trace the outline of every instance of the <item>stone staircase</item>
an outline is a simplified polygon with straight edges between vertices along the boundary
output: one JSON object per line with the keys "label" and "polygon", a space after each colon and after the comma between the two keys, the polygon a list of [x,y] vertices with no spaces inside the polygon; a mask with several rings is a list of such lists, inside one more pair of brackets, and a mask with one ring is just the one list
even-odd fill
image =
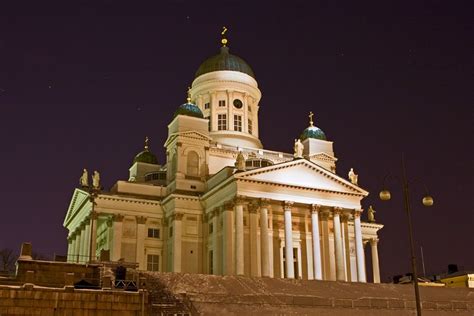
{"label": "stone staircase", "polygon": [[159,279],[155,277],[153,272],[144,272],[140,273],[140,277],[146,279],[145,283],[145,287],[149,293],[149,315],[171,316],[169,315],[178,316],[188,316],[195,315],[198,313],[193,313],[191,305],[187,303],[185,297],[180,297],[171,293]]}

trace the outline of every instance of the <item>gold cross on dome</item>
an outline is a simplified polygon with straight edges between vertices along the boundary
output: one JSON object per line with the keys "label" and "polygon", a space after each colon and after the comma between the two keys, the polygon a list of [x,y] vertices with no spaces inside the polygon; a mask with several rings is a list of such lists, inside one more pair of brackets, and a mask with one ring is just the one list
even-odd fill
{"label": "gold cross on dome", "polygon": [[145,144],[144,149],[147,150],[149,149],[149,139],[147,135],[145,138]]}
{"label": "gold cross on dome", "polygon": [[310,121],[309,121],[311,128],[313,125],[313,117],[314,115],[312,111],[310,111],[308,116],[309,116]]}
{"label": "gold cross on dome", "polygon": [[191,103],[191,89],[192,88],[188,87],[187,94],[187,103]]}
{"label": "gold cross on dome", "polygon": [[222,29],[221,35],[222,37],[221,42],[223,46],[224,47],[225,47],[228,41],[225,35],[225,33],[226,33],[228,29],[224,26],[223,27],[223,31]]}

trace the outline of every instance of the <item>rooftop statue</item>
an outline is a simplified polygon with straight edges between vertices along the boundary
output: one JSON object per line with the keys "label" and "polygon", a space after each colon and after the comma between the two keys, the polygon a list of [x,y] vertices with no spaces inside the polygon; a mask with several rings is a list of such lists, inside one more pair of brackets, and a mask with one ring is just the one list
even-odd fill
{"label": "rooftop statue", "polygon": [[295,139],[294,148],[294,159],[303,158],[303,154],[304,146],[301,142],[300,139]]}
{"label": "rooftop statue", "polygon": [[100,173],[98,171],[94,171],[93,175],[92,176],[92,182],[93,188],[98,190],[99,188],[100,190]]}
{"label": "rooftop statue", "polygon": [[245,171],[246,169],[245,163],[245,159],[241,151],[239,151],[236,159],[235,166],[238,172]]}
{"label": "rooftop statue", "polygon": [[80,185],[84,188],[84,187],[88,187],[89,186],[88,181],[88,173],[87,169],[84,168],[83,171],[82,175],[79,180]]}
{"label": "rooftop statue", "polygon": [[372,205],[370,205],[368,211],[368,221],[372,223],[376,222],[375,221],[375,216],[373,215],[377,212],[373,209]]}
{"label": "rooftop statue", "polygon": [[348,174],[348,176],[352,184],[358,185],[358,175],[354,172],[353,168],[351,168]]}

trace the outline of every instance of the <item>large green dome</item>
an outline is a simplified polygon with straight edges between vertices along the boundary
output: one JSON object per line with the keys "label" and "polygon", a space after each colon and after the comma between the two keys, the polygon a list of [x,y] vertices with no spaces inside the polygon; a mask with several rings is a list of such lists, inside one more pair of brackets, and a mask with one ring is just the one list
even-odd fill
{"label": "large green dome", "polygon": [[143,163],[154,164],[158,164],[158,160],[156,156],[149,150],[149,140],[147,136],[145,139],[145,143],[144,150],[136,155],[133,161],[133,163],[139,162]]}
{"label": "large green dome", "polygon": [[199,107],[189,101],[188,102],[181,105],[178,108],[175,112],[173,117],[175,117],[178,115],[183,115],[195,117],[200,118],[204,118],[203,114]]}
{"label": "large green dome", "polygon": [[223,45],[219,54],[213,56],[204,61],[199,67],[195,75],[196,78],[204,74],[216,71],[226,70],[242,72],[254,78],[255,80],[255,75],[251,67],[241,58],[235,55],[229,54],[229,48]]}

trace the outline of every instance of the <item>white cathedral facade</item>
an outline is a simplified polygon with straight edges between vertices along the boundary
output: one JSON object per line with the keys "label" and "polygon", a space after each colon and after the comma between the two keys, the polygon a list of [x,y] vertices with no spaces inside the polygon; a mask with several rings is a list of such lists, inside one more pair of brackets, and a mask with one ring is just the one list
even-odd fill
{"label": "white cathedral facade", "polygon": [[[312,119],[295,144],[295,153],[285,153],[264,149],[259,138],[259,104],[261,93],[251,67],[239,57],[231,54],[225,42],[219,53],[203,62],[196,73],[187,102],[179,107],[168,127],[168,137],[164,145],[166,149],[166,162],[160,165],[146,142],[145,149],[134,158],[128,180],[119,180],[109,191],[89,190],[85,186],[74,191],[64,223],[68,231],[68,261],[82,263],[100,260],[135,262],[140,270],[228,275],[234,275],[366,282],[365,246],[370,243],[374,282],[380,282],[377,246],[378,239],[377,232],[384,226],[374,222],[361,222],[361,200],[369,193],[357,185],[357,180],[343,178],[336,173],[336,161],[333,145],[321,130],[313,125]],[[96,179],[93,187],[99,187]]]}

